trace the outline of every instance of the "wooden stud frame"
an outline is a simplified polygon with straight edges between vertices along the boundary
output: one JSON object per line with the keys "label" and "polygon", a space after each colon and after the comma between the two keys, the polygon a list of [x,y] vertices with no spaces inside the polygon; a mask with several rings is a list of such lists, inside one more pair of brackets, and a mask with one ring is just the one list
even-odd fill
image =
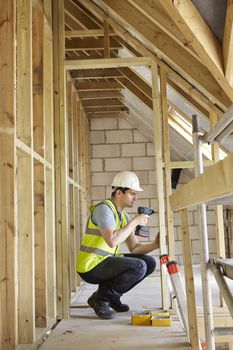
{"label": "wooden stud frame", "polygon": [[[1,204],[0,223],[4,233],[0,257],[1,282],[0,287],[0,344],[4,349],[13,350],[19,344],[35,344],[43,333],[59,318],[68,317],[71,292],[75,292],[80,283],[75,270],[75,254],[80,244],[80,240],[85,227],[90,196],[89,142],[87,136],[89,129],[88,121],[68,74],[66,79],[65,72],[73,69],[106,68],[117,67],[124,77],[119,77],[114,86],[119,89],[132,83],[133,78],[128,67],[135,65],[151,66],[153,79],[153,96],[148,95],[143,91],[133,90],[153,109],[156,152],[157,182],[159,205],[159,220],[161,239],[161,253],[166,252],[163,176],[163,166],[169,179],[170,168],[178,166],[193,166],[192,162],[176,163],[170,162],[169,157],[162,159],[162,140],[160,126],[160,104],[158,90],[158,65],[161,70],[161,82],[165,97],[166,76],[170,81],[180,87],[208,112],[213,110],[219,117],[221,110],[181,78],[151,52],[145,48],[139,48],[139,42],[106,15],[105,31],[90,31],[85,35],[79,31],[66,33],[66,37],[95,35],[103,37],[105,45],[105,60],[84,60],[64,62],[64,1],[17,0],[17,2],[11,0],[0,2],[0,41],[4,48],[5,55],[0,57],[0,90],[3,97],[0,102],[0,175],[1,187],[0,198]],[[113,35],[110,27],[143,56],[129,59],[110,58],[109,45]],[[233,192],[231,179],[227,174],[224,186],[217,186],[217,195],[212,185],[207,185],[207,198],[218,197]],[[232,165],[232,156],[213,167],[218,177],[228,173]],[[183,197],[183,192],[170,196],[171,210],[189,206]],[[212,100],[224,110],[228,101],[224,96],[220,98],[212,91]],[[164,122],[164,148],[168,147],[165,105],[161,105]],[[164,307],[168,305],[163,275],[162,281],[163,301]],[[206,183],[204,177],[189,185],[191,190],[199,184]],[[96,89],[95,85],[89,86],[82,84],[83,94],[88,89]],[[198,202],[200,198],[197,192],[194,201]],[[166,180],[166,189],[169,194],[169,184]],[[13,30],[16,22],[16,34]]]}
{"label": "wooden stud frame", "polygon": [[15,131],[16,115],[15,105],[16,99],[14,86],[16,79],[15,74],[16,54],[14,42],[15,40],[15,16],[16,10],[14,1],[9,0],[0,2],[0,41],[4,48],[4,55],[0,55],[0,92],[1,96],[0,105],[0,179],[1,183],[0,190],[0,218],[1,236],[0,259],[0,348],[8,350],[15,349],[18,339],[17,312],[17,269],[16,265],[17,255],[16,245],[17,231],[16,202],[16,184],[15,180],[16,176],[16,135]]}
{"label": "wooden stud frame", "polygon": [[[164,255],[167,251],[165,235],[166,235],[165,218],[165,212],[164,189],[163,175],[162,152],[162,145],[161,122],[160,103],[160,99],[158,87],[158,67],[153,61],[151,65],[152,83],[152,93],[153,111],[154,119],[153,117],[154,133],[155,159],[156,169],[156,173],[157,195],[159,210],[159,221],[160,243],[160,253]],[[161,270],[161,279],[162,297],[163,309],[169,309],[168,291],[166,281],[166,277],[163,270]]]}
{"label": "wooden stud frame", "polygon": [[1,70],[0,77],[0,89],[2,98],[0,104],[0,128],[1,196],[1,214],[0,219],[2,230],[5,234],[2,246],[5,250],[1,254],[1,274],[0,341],[0,348],[13,350],[20,344],[37,344],[45,331],[55,323],[57,314],[56,306],[55,257],[55,231],[54,164],[53,109],[53,78],[51,74],[52,60],[51,0],[44,2],[44,8],[35,1],[1,1],[0,10],[0,16],[2,25],[0,29],[0,41],[5,53],[0,59]]}
{"label": "wooden stud frame", "polygon": [[174,230],[173,213],[170,206],[169,196],[172,192],[171,183],[171,177],[170,154],[169,130],[168,122],[167,103],[167,96],[166,89],[167,81],[166,72],[162,69],[160,69],[160,86],[161,102],[162,122],[162,126],[163,138],[162,136],[163,144],[164,165],[165,187],[166,209],[167,216],[166,214],[166,222],[168,238],[168,252],[171,259],[175,259],[175,249]]}
{"label": "wooden stud frame", "polygon": [[69,288],[68,251],[68,217],[67,196],[68,192],[67,173],[67,127],[65,109],[65,95],[66,91],[64,69],[63,63],[64,59],[64,5],[62,0],[58,2],[53,2],[53,32],[54,44],[53,48],[54,54],[53,66],[54,70],[54,114],[57,117],[54,119],[55,139],[55,181],[56,203],[56,243],[57,257],[56,255],[57,268],[56,274],[57,282],[57,298],[58,318],[67,318],[69,315],[69,298],[70,292]]}

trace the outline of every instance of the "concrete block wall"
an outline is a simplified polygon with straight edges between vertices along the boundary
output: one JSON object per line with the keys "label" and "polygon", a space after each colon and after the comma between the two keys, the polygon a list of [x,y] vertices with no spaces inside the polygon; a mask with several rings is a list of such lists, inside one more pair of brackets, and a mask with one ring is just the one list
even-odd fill
{"label": "concrete block wall", "polygon": [[[120,118],[93,118],[90,123],[90,129],[92,186],[92,195],[93,203],[97,203],[105,198],[110,198],[111,194],[111,182],[114,176],[118,171],[125,170],[130,170],[135,172],[138,176],[142,187],[144,191],[139,193],[135,208],[128,208],[127,211],[132,218],[136,214],[138,206],[147,206],[152,208],[157,212],[151,216],[149,221],[150,235],[150,239],[154,239],[158,231],[158,205],[156,197],[156,186],[154,150],[154,145],[132,125],[124,119]],[[193,253],[193,263],[200,263],[200,250],[198,238],[198,225],[196,208],[192,208],[189,212],[190,227]],[[179,212],[174,213],[175,244],[177,260],[182,265],[183,259]],[[209,244],[210,254],[214,256],[216,251],[215,244],[215,215],[211,207],[208,211],[209,237]],[[189,175],[182,170],[179,183],[183,184],[190,180]],[[158,256],[160,251],[154,251],[153,255]],[[139,238],[143,241],[147,241],[149,239]],[[121,248],[125,251],[125,247]]]}

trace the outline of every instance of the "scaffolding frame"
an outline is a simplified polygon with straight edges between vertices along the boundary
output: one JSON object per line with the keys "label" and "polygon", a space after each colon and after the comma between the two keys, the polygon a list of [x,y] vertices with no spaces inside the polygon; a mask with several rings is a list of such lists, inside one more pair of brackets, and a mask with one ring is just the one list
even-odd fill
{"label": "scaffolding frame", "polygon": [[[201,142],[218,142],[223,140],[231,132],[233,127],[232,114],[233,108],[231,106],[214,128],[203,136],[200,135],[198,124],[197,116],[193,115],[193,136],[194,152],[195,174],[195,178],[181,188],[177,190],[169,197],[172,210],[185,210],[189,207],[197,205],[199,214],[200,241],[201,245],[201,269],[203,293],[203,307],[205,326],[205,333],[207,350],[215,350],[215,334],[219,333],[219,326],[215,333],[214,325],[213,308],[212,304],[210,282],[210,267],[213,268],[213,264],[210,264],[208,245],[208,238],[206,214],[206,206],[205,202],[216,200],[221,204],[221,199],[233,193],[233,182],[231,176],[231,171],[233,163],[233,153],[228,156],[223,160],[218,162],[203,172],[203,162],[201,150]],[[223,287],[221,291],[228,305],[231,309],[231,296],[221,275],[221,282]],[[213,179],[217,179],[217,184],[214,185]],[[187,295],[187,298],[193,298],[193,296]],[[217,274],[220,275],[219,269]],[[188,283],[193,284],[193,281]],[[230,309],[231,315],[232,310]]]}

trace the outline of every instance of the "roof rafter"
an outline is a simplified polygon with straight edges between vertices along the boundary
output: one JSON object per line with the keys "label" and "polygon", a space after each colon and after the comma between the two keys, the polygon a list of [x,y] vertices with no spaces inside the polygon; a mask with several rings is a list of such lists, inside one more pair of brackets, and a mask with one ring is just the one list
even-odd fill
{"label": "roof rafter", "polygon": [[207,109],[201,106],[201,104],[195,101],[191,95],[191,94],[185,92],[177,85],[172,81],[168,79],[167,81],[169,86],[175,91],[185,100],[198,111],[206,117],[209,118],[209,113]]}
{"label": "roof rafter", "polygon": [[[233,83],[233,69],[231,64],[233,57],[233,44],[229,41],[232,40],[232,25],[233,11],[232,0],[229,1],[228,8],[229,9],[226,23],[229,23],[225,27],[225,43],[223,52],[222,54],[222,48],[218,41],[194,5],[191,0],[175,0],[172,2],[169,0],[159,0],[159,2],[167,12],[167,13],[184,34],[186,37],[189,44],[193,47],[210,71],[213,76],[219,83],[233,102],[233,91],[232,87]],[[223,61],[223,54],[224,52],[225,66],[226,76],[224,76]],[[228,54],[230,60],[228,62]]]}
{"label": "roof rafter", "polygon": [[138,75],[133,69],[126,67],[122,67],[117,69],[121,72],[125,77],[148,97],[151,99],[152,97],[152,92],[151,85],[150,85],[144,80],[142,76]]}
{"label": "roof rafter", "polygon": [[88,28],[91,29],[98,29],[99,25],[85,14],[81,11],[79,9],[76,4],[75,4],[70,0],[66,0],[65,3],[65,13],[70,17],[84,29]]}
{"label": "roof rafter", "polygon": [[[159,61],[152,53],[145,48],[142,47],[142,49],[137,51],[139,56],[140,54],[144,55],[145,52],[150,54],[150,57],[153,57],[157,62],[160,65],[166,70],[169,76],[173,81],[177,82],[177,77],[179,80],[178,88],[182,87],[180,88],[183,90],[178,92],[186,91],[186,93],[191,94],[198,104],[204,105],[204,109],[213,109],[213,104],[209,101],[200,93],[196,90],[186,81],[182,77],[178,75],[168,67],[164,63]],[[122,35],[121,37],[127,45],[127,42],[130,46],[133,43],[132,47],[135,48],[136,39],[134,38],[128,33],[123,29],[122,30],[121,34],[125,33],[124,40]],[[103,21],[104,15],[100,9],[98,13],[94,11],[94,15],[99,21]],[[86,6],[89,2],[88,0],[84,0],[83,6],[76,1],[77,8],[81,7]],[[93,13],[92,8],[87,5],[89,12]],[[119,29],[119,25],[116,24],[116,27],[113,28],[113,30]],[[135,83],[140,90],[141,84]],[[103,28],[97,30],[103,34]],[[81,57],[85,56],[80,52],[79,55]],[[109,22],[112,27],[113,20],[112,20]],[[218,111],[218,115],[220,115],[222,111]],[[130,43],[128,38],[131,37]],[[122,69],[130,69],[128,68],[119,68]],[[118,31],[115,35],[119,35]],[[154,0],[149,0],[150,3]],[[141,0],[136,1],[140,3]],[[108,16],[106,20],[109,20]],[[98,56],[96,53],[96,59]],[[135,82],[130,79],[133,83]],[[95,9],[95,5],[91,4],[93,5]],[[138,49],[139,45],[136,48]],[[129,78],[129,76],[126,77]],[[145,91],[142,92],[145,93]]]}
{"label": "roof rafter", "polygon": [[[198,90],[204,92],[204,95],[209,97],[208,98],[221,107],[224,111],[231,105],[231,101],[227,95],[226,97],[225,91],[220,87],[218,83],[209,72],[207,68],[200,64],[200,62],[193,62],[194,58],[190,55],[186,58],[186,62],[183,66],[183,55],[177,55],[177,64],[173,64],[173,70],[164,62],[158,59],[155,54],[156,47],[153,43],[149,41],[149,37],[146,41],[145,46],[142,46],[141,41],[142,39],[138,40],[138,34],[133,35],[132,33],[125,30],[134,26],[127,24],[123,25],[121,20],[119,18],[118,8],[115,0],[111,0],[111,9],[114,2],[116,8],[117,16],[114,16],[115,10],[108,18],[109,22],[114,31],[142,55],[145,55],[145,52],[158,64],[162,66],[167,71],[169,75],[176,75],[179,77],[174,70],[174,68],[181,74],[188,78],[183,82],[191,82]],[[108,0],[102,1],[98,0],[94,0],[100,7],[104,8],[105,12],[95,5],[89,0],[79,0],[88,10],[94,12],[95,16],[101,19],[109,12],[109,8],[107,5]],[[143,35],[143,39],[145,38],[145,28],[150,21],[146,20],[140,23]],[[161,50],[167,49],[168,44],[165,39],[161,42]],[[171,59],[166,62],[172,65],[172,57],[174,53],[174,46],[170,51]],[[155,42],[155,34],[151,28],[150,39]],[[160,38],[161,31],[160,29],[159,34],[156,38]],[[150,51],[145,47],[150,45]],[[127,11],[123,13],[127,16]],[[117,21],[122,24],[120,26]],[[188,61],[190,65],[186,65]],[[132,16],[129,18],[132,20]]]}
{"label": "roof rafter", "polygon": [[142,102],[146,105],[152,110],[153,109],[152,100],[151,98],[150,98],[146,95],[135,85],[127,78],[126,77],[124,78],[118,78],[116,79],[121,85],[122,83],[122,87],[126,88],[130,91]]}
{"label": "roof rafter", "polygon": [[233,88],[233,35],[233,0],[228,0],[227,10],[226,12],[225,23],[223,41],[223,54],[224,60],[225,74],[226,78],[229,82],[229,83]]}
{"label": "roof rafter", "polygon": [[165,10],[160,5],[158,1],[152,0],[146,0],[148,1],[140,0],[127,0],[132,5],[155,24],[165,32],[169,36],[180,45],[187,51],[197,59],[199,58],[196,52],[189,46],[187,41],[184,35],[180,31],[177,27],[169,18]]}
{"label": "roof rafter", "polygon": [[189,45],[195,49],[200,58],[204,60],[215,77],[218,78],[223,74],[223,64],[222,51],[221,46],[216,38],[198,11],[193,3],[189,0],[175,0],[172,2],[169,0],[159,0],[159,2],[163,8],[167,11],[167,13],[170,17],[175,23],[186,38]]}

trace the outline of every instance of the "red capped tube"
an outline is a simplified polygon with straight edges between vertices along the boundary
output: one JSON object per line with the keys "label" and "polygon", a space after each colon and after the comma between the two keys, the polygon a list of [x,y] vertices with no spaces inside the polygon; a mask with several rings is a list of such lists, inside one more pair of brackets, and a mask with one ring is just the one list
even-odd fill
{"label": "red capped tube", "polygon": [[168,271],[170,275],[173,274],[177,273],[179,272],[179,268],[176,262],[177,261],[169,261],[169,263],[168,261],[166,265],[168,270]]}
{"label": "red capped tube", "polygon": [[162,254],[164,255],[160,255],[160,262],[161,266],[163,264],[165,264],[170,261],[170,259],[168,255],[169,254]]}

